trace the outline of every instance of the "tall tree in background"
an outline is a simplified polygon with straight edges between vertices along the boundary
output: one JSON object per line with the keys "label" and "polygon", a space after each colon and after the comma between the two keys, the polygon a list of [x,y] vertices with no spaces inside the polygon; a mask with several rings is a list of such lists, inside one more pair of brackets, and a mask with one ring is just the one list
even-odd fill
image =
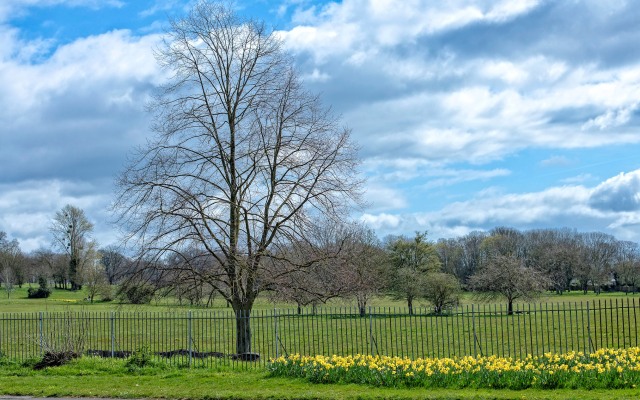
{"label": "tall tree in background", "polygon": [[[211,258],[210,269],[193,271],[213,286],[232,306],[236,314],[236,349],[238,353],[251,352],[250,313],[257,295],[268,287],[272,260],[292,265],[284,271],[296,271],[314,261],[287,260],[287,245],[303,241],[318,216],[335,222],[341,220],[359,196],[360,184],[357,178],[358,160],[347,129],[342,128],[315,96],[302,89],[293,67],[293,62],[282,49],[277,35],[258,22],[241,18],[227,5],[202,0],[181,20],[173,21],[164,45],[158,52],[158,60],[173,76],[152,104],[156,136],[145,148],[140,149],[120,178],[116,206],[122,224],[140,249],[139,259],[159,261],[171,253],[181,253],[188,249],[198,248],[203,258]],[[157,277],[165,272],[162,262],[146,262],[140,265],[154,266],[154,273],[139,271],[138,277]],[[181,268],[188,268],[191,263],[183,262]]]}
{"label": "tall tree in background", "polygon": [[513,315],[513,301],[520,299],[530,300],[534,298],[546,289],[548,284],[547,277],[535,269],[525,267],[523,261],[513,256],[494,255],[482,268],[469,278],[469,287],[478,294],[477,296],[487,299],[493,299],[502,297],[508,302],[508,315]]}
{"label": "tall tree in background", "polygon": [[557,294],[563,294],[565,290],[570,289],[571,281],[573,277],[573,271],[577,269],[580,262],[580,257],[581,250],[578,232],[567,229],[541,229],[524,232],[524,236],[527,248],[527,256],[524,260],[526,266],[530,268],[535,268],[545,274],[549,279],[550,288],[554,289]]}
{"label": "tall tree in background", "polygon": [[366,308],[370,301],[386,284],[384,277],[384,267],[386,255],[379,240],[374,231],[360,224],[345,225],[344,244],[337,267],[337,275],[342,284],[342,298],[355,298],[361,318],[366,315]]}
{"label": "tall tree in background", "polygon": [[482,253],[481,246],[484,240],[487,236],[485,232],[474,231],[458,239],[459,244],[461,248],[461,256],[460,267],[456,275],[462,284],[466,285],[469,277],[475,273],[481,267],[482,259]]}
{"label": "tall tree in background", "polygon": [[71,290],[78,290],[82,288],[82,281],[81,270],[84,263],[87,262],[87,254],[90,249],[89,245],[89,237],[93,229],[93,225],[87,218],[83,210],[75,206],[67,205],[56,213],[51,225],[50,230],[54,239],[54,245],[60,250],[68,256],[68,278],[71,285]]}
{"label": "tall tree in background", "polygon": [[602,286],[611,284],[611,282],[617,249],[617,240],[611,235],[599,232],[588,232],[580,235],[582,245],[580,254],[581,258],[575,272],[576,277],[580,282],[585,295],[588,289],[590,283],[595,293],[599,294]]}
{"label": "tall tree in background", "polygon": [[89,242],[85,253],[81,273],[81,281],[86,288],[87,296],[91,303],[93,303],[96,296],[98,295],[102,297],[102,299],[111,299],[111,287],[108,281],[104,264],[102,262],[102,254],[97,250],[97,246],[95,242]]}
{"label": "tall tree in background", "polygon": [[4,285],[7,296],[8,299],[14,289],[14,285],[17,284],[21,285],[24,279],[24,258],[16,239],[9,241],[5,232],[0,232],[0,277]]}
{"label": "tall tree in background", "polygon": [[462,270],[463,265],[462,260],[463,249],[459,242],[459,240],[454,238],[449,238],[447,239],[439,239],[435,245],[435,248],[438,254],[441,264],[442,271],[445,273],[455,275],[460,282],[465,278],[464,273]]}
{"label": "tall tree in background", "polygon": [[627,293],[631,290],[634,294],[637,290],[637,287],[640,282],[640,247],[636,242],[624,241],[619,243],[616,257],[616,261],[614,269],[618,283],[625,286],[625,293]]}
{"label": "tall tree in background", "polygon": [[49,249],[38,249],[33,255],[36,262],[40,267],[39,275],[36,278],[44,277],[45,279],[52,278],[56,288],[65,288],[68,281],[68,261],[65,254],[56,253]]}
{"label": "tall tree in background", "polygon": [[126,275],[131,263],[129,259],[119,251],[117,247],[113,246],[109,246],[98,251],[101,256],[101,262],[105,269],[105,274],[110,285],[114,285],[120,282],[121,279]]}
{"label": "tall tree in background", "polygon": [[392,238],[388,241],[387,247],[391,269],[389,271],[391,275],[389,279],[391,292],[397,298],[406,300],[410,315],[413,314],[413,302],[424,295],[427,281],[427,273],[439,271],[441,266],[437,253],[434,246],[426,240],[427,233],[416,232],[416,236],[412,239],[404,237]]}

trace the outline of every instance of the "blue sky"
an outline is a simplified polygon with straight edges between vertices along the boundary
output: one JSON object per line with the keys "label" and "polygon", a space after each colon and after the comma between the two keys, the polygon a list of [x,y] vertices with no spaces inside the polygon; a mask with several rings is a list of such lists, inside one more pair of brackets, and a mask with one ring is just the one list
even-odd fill
{"label": "blue sky", "polygon": [[[274,26],[294,59],[304,83],[339,114],[361,149],[368,207],[353,216],[374,227],[380,236],[428,230],[431,238],[456,236],[501,225],[523,229],[562,227],[608,232],[622,239],[640,241],[640,9],[633,1],[458,0],[444,2],[426,1],[345,0],[341,2],[297,0],[267,1],[236,1],[238,12],[261,19]],[[114,242],[118,234],[108,213],[114,179],[131,149],[150,136],[149,117],[144,111],[145,102],[164,78],[152,55],[169,17],[180,17],[191,4],[184,0],[1,0],[0,11],[0,230],[19,240],[25,251],[50,246],[48,226],[55,212],[68,203],[83,208],[96,226],[95,237],[102,246]]]}

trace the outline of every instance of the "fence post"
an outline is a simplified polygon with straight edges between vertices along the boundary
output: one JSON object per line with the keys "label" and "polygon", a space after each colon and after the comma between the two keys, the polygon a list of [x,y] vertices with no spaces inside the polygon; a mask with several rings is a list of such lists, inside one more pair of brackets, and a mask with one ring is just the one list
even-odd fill
{"label": "fence post", "polygon": [[373,356],[374,354],[374,343],[372,325],[372,317],[371,306],[369,306],[369,321],[370,341],[370,355]]}
{"label": "fence post", "polygon": [[193,342],[192,331],[192,312],[190,309],[188,312],[188,355],[189,353],[188,360],[188,366],[191,367],[192,363]]}
{"label": "fence post", "polygon": [[474,352],[473,356],[476,357],[477,355],[477,339],[475,327],[475,321],[474,304],[471,305],[472,321],[473,340],[474,344]]}
{"label": "fence post", "polygon": [[41,310],[39,313],[39,339],[41,355],[44,355],[44,342],[43,323],[43,313]]}
{"label": "fence post", "polygon": [[111,358],[114,358],[115,354],[115,315],[113,311],[111,311],[110,325],[111,341]]}
{"label": "fence post", "polygon": [[[587,299],[586,303],[587,319],[587,335],[589,347],[589,352],[591,352],[594,350],[592,344],[590,328],[590,314],[589,316],[590,310],[589,306],[589,302]],[[587,348],[585,345],[585,349]],[[584,352],[587,353],[587,351]]]}
{"label": "fence post", "polygon": [[278,343],[279,339],[278,334],[279,336],[278,329],[278,321],[277,319],[278,315],[277,310],[275,307],[273,311],[274,321],[274,336],[275,356],[276,360],[279,356],[279,348]]}

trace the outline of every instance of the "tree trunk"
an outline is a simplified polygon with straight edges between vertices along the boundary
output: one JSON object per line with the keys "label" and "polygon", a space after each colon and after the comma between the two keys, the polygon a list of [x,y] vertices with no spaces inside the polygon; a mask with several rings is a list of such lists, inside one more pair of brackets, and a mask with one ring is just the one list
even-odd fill
{"label": "tree trunk", "polygon": [[513,315],[513,300],[508,300],[508,313],[506,314],[510,315]]}
{"label": "tree trunk", "polygon": [[359,313],[360,317],[365,317],[366,315],[366,307],[364,306],[359,306]]}
{"label": "tree trunk", "polygon": [[71,283],[71,290],[78,290],[79,286],[77,282],[77,274],[78,260],[75,258],[71,258],[70,262],[69,263],[69,276]]}
{"label": "tree trunk", "polygon": [[413,297],[408,297],[407,300],[408,305],[409,315],[413,315]]}
{"label": "tree trunk", "polygon": [[250,315],[250,310],[248,309],[246,310],[240,309],[235,311],[236,319],[236,354],[251,353],[251,338]]}
{"label": "tree trunk", "polygon": [[366,302],[367,304],[366,297],[364,296],[357,296],[357,300],[359,312],[360,317],[365,317],[366,315]]}

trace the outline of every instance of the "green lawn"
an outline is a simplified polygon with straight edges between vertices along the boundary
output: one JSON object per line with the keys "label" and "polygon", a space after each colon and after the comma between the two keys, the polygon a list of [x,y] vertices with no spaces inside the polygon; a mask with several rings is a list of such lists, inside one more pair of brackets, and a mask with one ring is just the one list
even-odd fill
{"label": "green lawn", "polygon": [[183,399],[579,399],[583,400],[634,399],[640,397],[640,390],[608,390],[604,391],[564,390],[545,391],[537,390],[512,391],[506,390],[429,390],[417,388],[379,388],[362,385],[346,384],[311,384],[300,379],[272,378],[262,369],[253,369],[242,371],[221,368],[217,369],[192,369],[168,367],[156,368],[145,368],[132,372],[126,369],[124,361],[102,360],[84,358],[73,362],[68,366],[49,368],[42,371],[34,371],[28,367],[4,364],[0,368],[0,395],[59,397],[63,396],[82,397],[154,398]]}
{"label": "green lawn", "polygon": [[[58,289],[53,289],[52,295],[46,299],[27,299],[28,284],[21,288],[15,288],[8,298],[4,287],[0,288],[0,312],[26,312],[82,310],[101,311],[143,311],[152,312],[167,311],[179,309],[184,310],[230,310],[225,301],[218,295],[215,299],[212,307],[193,306],[186,304],[180,305],[174,298],[153,300],[151,304],[143,305],[134,305],[123,303],[119,301],[106,302],[96,301],[92,303],[85,300],[87,297],[86,290],[74,291]],[[585,295],[579,290],[558,295],[553,293],[546,293],[534,303],[571,302],[640,298],[640,295],[628,294],[617,292],[602,292],[599,296],[591,292]],[[263,297],[257,300],[254,309],[260,310],[287,309],[295,309],[295,304],[280,302],[274,303]],[[375,297],[368,306],[375,307],[393,307],[402,308],[406,307],[406,302],[385,296]],[[473,304],[489,304],[504,305],[502,301],[481,302],[468,292],[462,295],[461,307]],[[322,307],[356,307],[355,301],[347,299],[337,299],[329,302]],[[428,303],[424,301],[417,301],[417,307],[429,307]]]}
{"label": "green lawn", "polygon": [[[604,347],[626,347],[639,345],[640,327],[640,304],[638,296],[619,294],[585,295],[576,292],[561,296],[547,297],[536,303],[516,305],[517,314],[506,315],[503,303],[463,304],[452,314],[444,316],[431,315],[431,309],[416,307],[416,315],[410,316],[402,303],[384,298],[377,299],[367,316],[360,317],[355,309],[343,303],[334,303],[320,309],[314,315],[308,307],[300,316],[285,304],[272,304],[264,300],[260,301],[251,315],[253,351],[262,354],[262,360],[284,354],[327,355],[373,354],[405,356],[412,358],[486,354],[522,357],[529,353],[538,354],[546,352],[591,351]],[[56,290],[48,300],[27,299],[25,287],[12,293],[13,298],[0,300],[0,310],[9,312],[0,312],[0,352],[9,356],[23,359],[37,355],[48,348],[62,348],[70,338],[82,344],[76,347],[83,350],[132,351],[146,346],[153,352],[187,349],[197,352],[235,353],[235,321],[230,309],[221,301],[208,309],[177,306],[171,298],[142,306],[84,301],[85,293]],[[197,360],[193,363],[219,364],[217,359]]]}

